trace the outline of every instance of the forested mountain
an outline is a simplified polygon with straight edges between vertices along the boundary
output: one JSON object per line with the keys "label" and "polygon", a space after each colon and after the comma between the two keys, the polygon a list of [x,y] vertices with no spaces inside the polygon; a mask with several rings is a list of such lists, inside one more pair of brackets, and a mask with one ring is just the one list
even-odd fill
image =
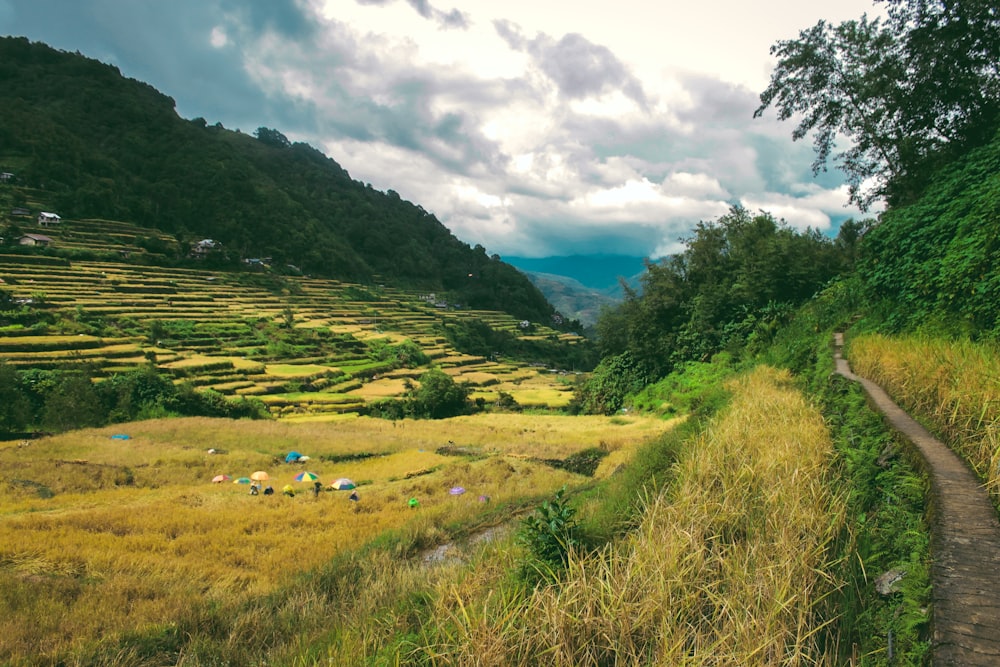
{"label": "forested mountain", "polygon": [[531,271],[524,271],[534,285],[535,284],[557,310],[565,316],[578,321],[585,327],[593,327],[603,310],[616,307],[623,297],[621,285],[603,291],[583,285],[577,280],[567,276]]}
{"label": "forested mountain", "polygon": [[236,267],[242,258],[270,257],[275,268],[291,264],[310,274],[362,282],[377,281],[446,292],[456,301],[472,307],[501,310],[534,321],[550,322],[555,310],[525,276],[480,246],[473,248],[457,239],[431,213],[390,191],[383,193],[352,179],[341,166],[308,144],[290,142],[278,129],[258,128],[252,136],[199,119],[185,120],[176,115],[173,100],[144,83],[123,77],[117,68],[21,38],[0,38],[0,169],[15,174],[17,185],[36,189],[39,198],[65,218],[99,218],[128,221],[167,232],[185,245],[207,237],[222,243],[215,262]]}

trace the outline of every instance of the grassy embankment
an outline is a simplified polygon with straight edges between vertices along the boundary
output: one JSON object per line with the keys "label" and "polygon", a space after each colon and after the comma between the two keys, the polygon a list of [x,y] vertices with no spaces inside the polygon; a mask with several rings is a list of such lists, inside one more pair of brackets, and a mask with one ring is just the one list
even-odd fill
{"label": "grassy embankment", "polygon": [[948,340],[917,336],[895,338],[870,334],[849,339],[849,352],[856,371],[880,384],[906,409],[920,418],[928,429],[935,433],[969,463],[987,487],[995,504],[1000,505],[1000,375],[1000,357],[995,344]]}
{"label": "grassy embankment", "polygon": [[819,412],[793,387],[790,374],[762,367],[732,383],[733,401],[696,437],[683,445],[670,482],[660,493],[647,496],[633,531],[593,553],[575,553],[562,581],[523,593],[508,574],[515,563],[509,550],[476,574],[456,583],[449,583],[434,593],[430,618],[409,659],[420,664],[446,665],[753,664],[822,664],[832,657],[832,650],[822,643],[823,601],[838,585],[830,576],[830,546],[844,526],[845,498],[831,488],[828,472],[834,449]]}

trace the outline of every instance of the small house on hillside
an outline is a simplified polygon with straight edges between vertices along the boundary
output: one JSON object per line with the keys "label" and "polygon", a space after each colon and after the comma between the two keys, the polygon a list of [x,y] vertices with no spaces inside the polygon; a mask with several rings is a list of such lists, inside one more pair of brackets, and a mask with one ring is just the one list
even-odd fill
{"label": "small house on hillside", "polygon": [[0,172],[0,182],[6,183],[12,181],[14,177],[14,173],[4,172]]}
{"label": "small house on hillside", "polygon": [[192,257],[201,258],[210,252],[221,247],[221,244],[214,240],[210,239],[204,239],[197,242],[191,247],[190,253]]}
{"label": "small house on hillside", "polygon": [[38,220],[38,224],[43,227],[54,226],[58,226],[61,221],[61,217],[54,213],[44,211],[39,213]]}
{"label": "small house on hillside", "polygon": [[26,246],[47,246],[53,243],[53,239],[47,236],[39,234],[25,234],[18,238],[18,244]]}
{"label": "small house on hillside", "polygon": [[15,217],[29,217],[32,215],[28,209],[21,207],[13,207],[10,216]]}

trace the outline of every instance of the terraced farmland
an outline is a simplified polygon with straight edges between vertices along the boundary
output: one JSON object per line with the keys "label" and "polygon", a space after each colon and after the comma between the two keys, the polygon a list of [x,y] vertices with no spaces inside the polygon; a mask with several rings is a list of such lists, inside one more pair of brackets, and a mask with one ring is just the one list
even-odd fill
{"label": "terraced farmland", "polygon": [[[151,363],[175,378],[231,396],[256,396],[265,402],[274,415],[291,420],[323,420],[357,412],[370,402],[401,395],[408,383],[433,366],[474,387],[473,397],[495,402],[504,391],[525,407],[556,408],[566,405],[572,394],[573,374],[500,359],[462,354],[449,346],[441,327],[466,319],[478,319],[495,329],[520,335],[522,324],[507,314],[443,306],[438,297],[381,286],[360,286],[329,280],[258,273],[143,266],[116,261],[65,261],[40,255],[0,255],[1,287],[26,307],[61,315],[55,324],[44,328],[11,326],[0,329],[0,360],[16,367],[50,369],[85,363],[98,378]],[[72,225],[45,233],[64,245],[89,249],[107,241],[115,225],[104,222],[92,233],[71,232]],[[401,368],[392,360],[380,359],[377,350],[409,341],[417,345],[430,361]],[[531,336],[576,343],[575,337],[532,322]],[[141,238],[140,227],[118,232],[122,238]],[[123,256],[145,250],[123,243],[119,249]]]}

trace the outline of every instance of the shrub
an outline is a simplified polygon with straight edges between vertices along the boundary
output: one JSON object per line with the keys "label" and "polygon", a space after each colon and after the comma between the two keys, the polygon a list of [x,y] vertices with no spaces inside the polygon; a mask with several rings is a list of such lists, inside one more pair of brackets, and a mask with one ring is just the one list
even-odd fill
{"label": "shrub", "polygon": [[469,398],[470,391],[467,386],[458,384],[449,376],[439,369],[432,369],[421,376],[419,380],[419,386],[409,392],[409,399],[407,405],[407,411],[412,417],[438,419],[461,415],[467,413],[470,408]]}
{"label": "shrub", "polygon": [[523,573],[528,580],[547,580],[555,578],[568,566],[570,552],[580,544],[578,537],[578,525],[575,519],[576,510],[568,505],[565,500],[566,486],[563,486],[550,501],[544,501],[533,514],[524,519],[518,537],[519,541],[528,548],[530,554],[528,559],[524,564]]}

